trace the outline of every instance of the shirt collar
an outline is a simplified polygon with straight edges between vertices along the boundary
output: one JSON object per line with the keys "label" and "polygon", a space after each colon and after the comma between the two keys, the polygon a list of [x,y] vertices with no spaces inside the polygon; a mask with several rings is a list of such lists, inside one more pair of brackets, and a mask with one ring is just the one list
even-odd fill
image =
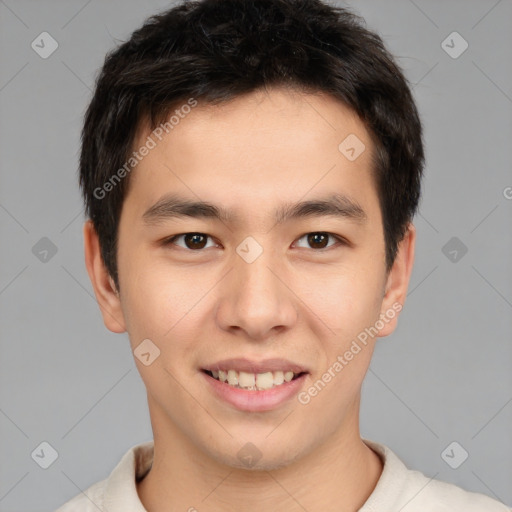
{"label": "shirt collar", "polygon": [[114,468],[107,481],[105,488],[104,501],[105,509],[111,512],[125,512],[128,510],[131,512],[147,512],[140,500],[137,492],[136,481],[141,481],[150,469],[152,464],[154,451],[154,441],[150,441],[132,447],[122,458],[118,465]]}
{"label": "shirt collar", "polygon": [[401,498],[403,489],[407,479],[408,470],[406,466],[394,452],[385,445],[363,438],[363,442],[370,448],[379,455],[383,463],[383,470],[379,479],[372,493],[362,507],[358,512],[384,512],[383,506],[387,510],[394,510]]}

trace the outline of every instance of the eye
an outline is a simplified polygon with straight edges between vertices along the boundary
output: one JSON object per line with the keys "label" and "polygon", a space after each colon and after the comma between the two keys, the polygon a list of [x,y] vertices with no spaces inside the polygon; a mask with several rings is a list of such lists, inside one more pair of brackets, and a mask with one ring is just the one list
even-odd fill
{"label": "eye", "polygon": [[[207,245],[207,240],[212,238],[207,234],[196,232],[189,233],[185,233],[173,236],[163,241],[163,245],[176,245],[185,249],[196,251],[211,247],[215,247],[216,244],[212,242],[210,246]],[[305,239],[310,248],[321,250],[326,249],[335,245],[335,242],[330,244],[327,243],[330,238],[338,241],[339,245],[346,245],[346,242],[340,237],[331,233],[325,232],[312,232],[304,235],[297,240],[299,241]],[[178,243],[176,242],[182,238],[184,245]]]}
{"label": "eye", "polygon": [[[197,233],[186,233],[174,236],[165,240],[164,245],[172,244],[177,245],[186,249],[197,251],[205,248],[207,239],[212,237],[208,235],[201,233]],[[185,246],[176,243],[178,239],[183,239]],[[215,247],[215,244],[211,245]]]}
{"label": "eye", "polygon": [[340,237],[331,233],[323,232],[312,232],[304,235],[298,239],[299,241],[305,238],[307,243],[314,249],[325,249],[331,247],[336,244],[325,245],[330,237],[337,240],[341,245],[345,245],[345,241]]}

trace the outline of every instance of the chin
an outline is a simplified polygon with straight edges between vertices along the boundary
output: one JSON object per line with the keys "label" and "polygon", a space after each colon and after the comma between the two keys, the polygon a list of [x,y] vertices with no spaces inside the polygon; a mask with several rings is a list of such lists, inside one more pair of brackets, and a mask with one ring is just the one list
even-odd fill
{"label": "chin", "polygon": [[261,442],[246,437],[246,442],[244,442],[237,436],[229,446],[218,446],[216,451],[212,452],[212,445],[205,447],[208,455],[220,464],[234,469],[245,470],[254,472],[261,471],[271,471],[287,467],[293,464],[296,460],[301,458],[304,454],[298,446],[296,441],[292,443],[290,447],[284,445],[285,440],[276,438],[274,442],[267,440],[262,436]]}

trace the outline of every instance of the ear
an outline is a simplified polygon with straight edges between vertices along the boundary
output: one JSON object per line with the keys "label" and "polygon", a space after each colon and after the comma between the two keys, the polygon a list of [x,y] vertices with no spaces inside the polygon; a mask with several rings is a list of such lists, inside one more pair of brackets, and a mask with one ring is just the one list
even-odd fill
{"label": "ear", "polygon": [[101,254],[98,236],[94,228],[92,221],[88,219],[85,223],[83,228],[84,242],[85,262],[88,274],[92,284],[98,304],[100,308],[105,326],[111,331],[115,333],[122,333],[126,331],[126,328],[119,295],[112,278],[105,267]]}
{"label": "ear", "polygon": [[383,319],[384,327],[380,329],[378,337],[382,337],[387,336],[393,332],[397,325],[399,314],[405,302],[408,287],[414,261],[415,250],[416,232],[415,226],[409,222],[405,236],[399,244],[395,261],[388,275],[385,289],[380,318]]}

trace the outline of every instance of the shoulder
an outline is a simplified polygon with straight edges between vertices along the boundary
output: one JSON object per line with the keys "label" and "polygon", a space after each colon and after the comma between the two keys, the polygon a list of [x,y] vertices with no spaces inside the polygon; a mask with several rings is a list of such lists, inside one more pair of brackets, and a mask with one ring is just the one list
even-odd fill
{"label": "shoulder", "polygon": [[380,456],[384,464],[381,476],[373,492],[359,512],[379,512],[400,510],[400,512],[512,512],[511,508],[496,500],[484,494],[469,491],[450,483],[428,477],[419,471],[409,469],[395,453],[388,447],[382,444],[365,439],[364,442]]}
{"label": "shoulder", "polygon": [[98,512],[98,510],[103,510],[105,487],[107,480],[106,479],[92,485],[87,489],[70,500],[57,509],[56,512]]}
{"label": "shoulder", "polygon": [[402,512],[413,512],[417,511],[426,512],[510,512],[512,509],[508,507],[504,504],[488,496],[480,493],[468,491],[453,484],[427,477],[421,472],[413,470],[408,470],[407,485],[409,489],[408,501]]}
{"label": "shoulder", "polygon": [[56,512],[96,512],[106,510],[113,512],[144,512],[145,510],[138,496],[136,482],[147,474],[152,464],[154,449],[153,440],[131,447],[123,456],[120,461],[107,478],[92,485],[56,510]]}

